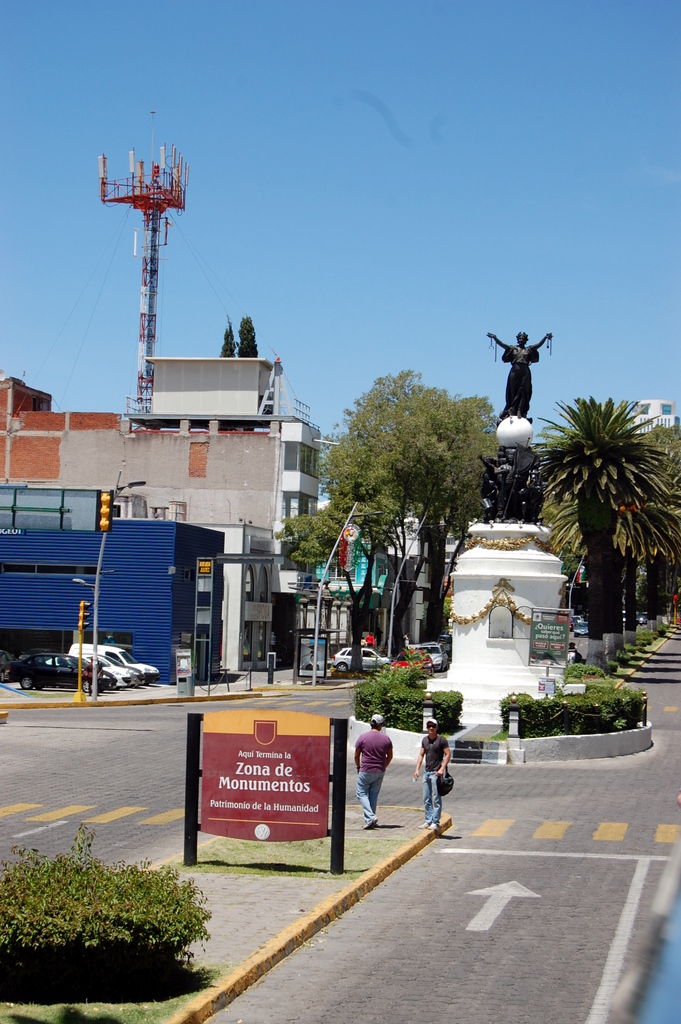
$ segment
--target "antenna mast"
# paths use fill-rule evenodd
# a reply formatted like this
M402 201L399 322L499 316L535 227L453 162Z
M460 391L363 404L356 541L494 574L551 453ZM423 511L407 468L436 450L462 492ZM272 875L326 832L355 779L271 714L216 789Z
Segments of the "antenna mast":
M160 245L167 245L168 220L167 209L184 211L189 169L189 164L184 164L182 155L172 145L169 167L166 156L166 145L161 146L159 163L153 163L153 142L151 175L145 176L143 160L135 161L134 149L129 153L130 177L117 180L107 180L107 158L103 155L99 157L100 200L106 204L126 204L142 212L144 220L144 236L139 335L137 396L128 398L127 412L151 413L153 386L153 358L155 350L159 261Z

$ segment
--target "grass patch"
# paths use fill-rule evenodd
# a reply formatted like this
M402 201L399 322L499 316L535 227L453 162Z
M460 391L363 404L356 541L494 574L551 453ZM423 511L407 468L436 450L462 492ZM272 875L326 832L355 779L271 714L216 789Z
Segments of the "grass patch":
M159 1001L112 1003L97 1001L81 1003L35 1004L0 1002L0 1024L86 1024L161 1024L199 993L211 987L221 977L228 972L230 965L222 965L194 967L188 972L186 992L168 999Z
M198 849L198 864L189 869L179 864L180 870L196 872L280 876L336 878L341 877L353 879L359 876L402 846L407 839L378 839L370 838L345 839L345 871L343 876L330 875L330 838L284 843L258 844L248 841L220 838Z

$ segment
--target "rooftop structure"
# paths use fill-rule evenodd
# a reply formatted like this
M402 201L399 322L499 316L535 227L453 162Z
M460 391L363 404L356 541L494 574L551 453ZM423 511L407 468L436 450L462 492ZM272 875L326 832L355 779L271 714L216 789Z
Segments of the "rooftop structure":
M676 401L664 399L647 399L639 401L636 412L635 423L642 426L642 432L648 432L656 426L671 427L679 425L680 421L676 413Z

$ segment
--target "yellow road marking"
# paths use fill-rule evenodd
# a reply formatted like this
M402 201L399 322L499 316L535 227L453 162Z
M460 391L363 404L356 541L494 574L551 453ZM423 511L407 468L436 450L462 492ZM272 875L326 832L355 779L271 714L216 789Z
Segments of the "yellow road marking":
M487 819L478 829L470 834L474 836L491 837L501 837L513 823L515 819Z
M108 823L139 812L147 810L148 807L132 806L122 807L115 810L95 816L84 820L89 823Z
M328 703L324 700L321 700L317 701L307 702L301 705L301 706L308 707L312 707L322 705Z
M330 702L329 705L331 707L338 707L343 706L348 702L344 701L341 701L337 702Z
M38 808L43 806L42 804L30 803L16 803L18 804L9 805L0 808L0 818L25 811Z
M570 826L572 822L564 821L546 821L534 833L533 838L538 839L544 839L559 840L563 838L567 830Z
M180 819L184 817L184 809L175 809L158 814L139 822L139 824L158 825L169 823Z
M71 816L94 808L97 805L69 805L54 811L48 812L38 815L29 817L25 820L32 821L55 821L63 817Z
M674 843L681 832L681 826L677 825L670 825L660 824L657 828L655 836L655 842L660 843Z
M678 712L678 706L668 706L663 708L664 713L665 712L670 713Z
M593 834L593 839L597 841L622 841L627 831L628 827L628 823L617 823L605 822L600 824L598 828Z

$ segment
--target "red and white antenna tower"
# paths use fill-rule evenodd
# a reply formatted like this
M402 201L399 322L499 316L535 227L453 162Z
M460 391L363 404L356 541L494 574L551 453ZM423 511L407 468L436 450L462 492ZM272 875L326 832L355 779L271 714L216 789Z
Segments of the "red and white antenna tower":
M182 156L172 145L169 168L166 159L166 145L160 147L159 164L153 163L153 149L151 174L145 177L143 160L135 161L135 151L130 151L130 178L109 181L107 177L107 160L104 154L99 157L99 174L101 199L104 204L126 204L142 211L144 219L144 238L141 293L137 393L135 398L128 397L128 412L151 413L153 386L153 364L150 360L155 351L159 260L160 244L167 244L168 219L165 215L168 209L184 211L189 168L188 164L184 165ZM164 230L164 239L161 243L162 226Z

